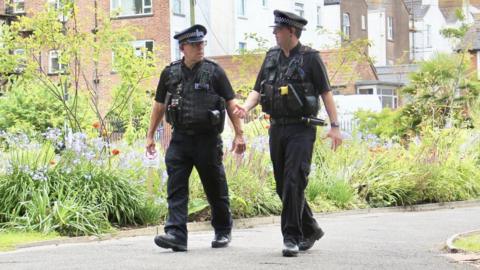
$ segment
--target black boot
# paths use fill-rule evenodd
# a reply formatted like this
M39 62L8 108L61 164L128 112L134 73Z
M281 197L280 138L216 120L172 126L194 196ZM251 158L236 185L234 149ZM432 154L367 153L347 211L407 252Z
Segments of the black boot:
M174 251L187 251L187 246L186 241L183 241L179 239L175 236L167 233L168 234L163 235L159 235L155 236L154 241L156 245L163 248L170 249L170 248Z
M324 233L322 229L319 227L317 227L312 235L308 236L309 237L304 237L302 241L300 241L299 246L299 250L304 251L305 251L313 247L314 243L318 240L323 237Z
M286 257L295 257L298 255L299 249L298 245L290 241L286 241L285 243L284 241L284 246L282 252L283 256Z
M218 248L227 247L231 240L231 233L216 233L214 239L211 243L212 248Z

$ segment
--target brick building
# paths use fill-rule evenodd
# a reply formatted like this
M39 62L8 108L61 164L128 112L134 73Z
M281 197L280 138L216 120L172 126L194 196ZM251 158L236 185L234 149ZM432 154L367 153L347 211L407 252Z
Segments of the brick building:
M375 66L382 66L389 65L404 64L409 62L409 52L410 48L409 33L409 12L403 0L367 0L368 8L369 36L370 41L373 43L369 50L370 56L374 58Z
M170 59L170 9L169 0L161 0L157 1L145 0L138 1L132 0L103 0L91 1L79 0L74 2L78 6L77 21L78 29L82 32L91 32L95 27L96 20L100 23L101 14L110 14L114 28L120 28L126 26L134 26L140 30L133 34L136 39L131 45L138 51L142 48L149 50L157 49L159 62L159 72ZM109 100L109 95L113 85L117 84L120 78L112 69L112 53L107 53L101 56L97 70L98 80L93 79L95 69L93 60L82 63L82 67L91 85L97 84L98 95L101 100ZM62 3L58 0L0 0L0 13L3 17L32 16L50 6L57 7ZM60 67L57 60L58 55L56 51L46 50L39 56L42 69L46 71L48 75L53 77L57 76ZM155 89L159 76L154 76L148 83L149 90ZM60 21L64 21L66 25L73 24L69 18L59 18ZM84 49L87 56L90 52L88 47ZM114 16L114 11L119 11L118 16ZM95 5L98 13L96 17Z
M356 84L361 81L377 81L378 79L375 69L369 62L347 61L349 60L344 59L339 50L334 49L332 50L324 50L320 51L320 55L327 69L332 89L335 94L339 94L352 95L358 93ZM247 82L251 83L250 87L252 88L265 55L258 57L255 63L248 61L252 64L246 70L242 70L241 57L236 58L232 56L225 56L211 57L214 60L224 68L229 78L237 78L240 74L244 79L242 83ZM233 79L231 83L235 84L235 79Z

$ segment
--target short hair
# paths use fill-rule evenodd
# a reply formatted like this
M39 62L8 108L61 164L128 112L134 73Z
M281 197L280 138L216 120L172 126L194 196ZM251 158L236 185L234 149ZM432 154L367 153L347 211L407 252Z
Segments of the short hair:
M297 38L299 39L300 38L302 33L302 29L298 28L293 28L296 30L294 32Z
M295 26L288 26L288 27L294 34L298 39L300 38L302 31L302 29L294 27Z

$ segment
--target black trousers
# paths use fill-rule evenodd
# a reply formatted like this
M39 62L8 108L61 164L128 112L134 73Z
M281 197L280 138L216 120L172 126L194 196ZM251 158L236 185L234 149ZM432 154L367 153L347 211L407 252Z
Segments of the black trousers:
M232 224L232 219L230 210L228 190L224 167L222 163L223 151L223 144L220 135L215 133L188 134L178 130L174 130L170 144L165 157L168 176L167 188L168 196L167 200L169 213L167 222L164 228L166 233L173 234L186 243L188 238L187 228L189 185L189 177L194 165L198 172L211 209L212 217L211 223L216 233L227 233L231 232Z
M288 125L272 125L269 131L270 137L270 153L273 166L277 193L281 198L283 207L281 217L281 228L284 240L298 244L302 237L308 237L313 234L315 226L318 226L314 218L311 210L306 201L304 193L308 183L308 178L313 148L316 136L316 128L302 124L292 124Z

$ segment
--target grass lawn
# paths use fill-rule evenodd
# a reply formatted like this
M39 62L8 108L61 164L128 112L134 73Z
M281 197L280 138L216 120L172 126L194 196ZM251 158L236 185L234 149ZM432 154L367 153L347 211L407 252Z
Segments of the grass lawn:
M475 234L460 238L454 242L455 247L457 247L464 250L472 252L480 252L480 233Z
M0 234L0 251L7 251L14 250L16 245L29 243L47 240L53 240L51 239L62 238L54 233L48 234L44 234L36 232L17 232L9 231L5 232L1 231Z

